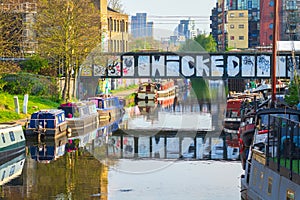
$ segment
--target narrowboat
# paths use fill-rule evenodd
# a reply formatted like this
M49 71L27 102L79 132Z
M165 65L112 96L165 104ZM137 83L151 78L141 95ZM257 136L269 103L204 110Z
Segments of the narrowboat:
M139 86L137 93L137 99L140 100L144 100L146 101L151 100L155 100L157 97L157 84L152 82L142 82L144 83L140 83Z
M99 118L97 110L96 105L94 102L88 101L83 101L81 102L77 102L61 104L59 108L60 109L64 110L66 118L68 128L70 128L71 134L80 134L88 131L97 128L99 122Z
M0 159L2 160L11 156L13 156L20 153L25 151L25 138L24 133L22 127L22 125L15 123L1 123L0 126L0 132L1 136L0 143Z
M274 1L274 13L277 13L274 17L272 58L271 73L271 99L266 103L264 108L255 109L253 120L254 128L253 137L248 136L247 141L242 141L246 138L241 138L242 142L251 144L249 148L244 148L246 158L244 172L241 176L241 199L246 200L262 199L265 200L300 200L300 124L300 110L296 110L278 102L276 94L276 84L277 52L277 48L278 27L277 16L279 8L278 1Z
M257 110L254 120L254 129L253 133L242 139L245 144L251 143L250 147L243 147L242 151L246 158L243 164L244 173L241 177L241 195L242 199L263 199L267 200L296 199L300 200L300 132L299 128L300 124L300 111L289 108L265 108Z
M65 112L61 109L50 109L48 110L42 110L35 112L32 114L29 122L26 126L25 131L26 136L35 136L40 135L58 137L67 133L67 123L65 115Z
M124 107L123 102L120 98L116 96L106 95L98 95L100 96L92 97L88 98L88 101L94 102L96 106L97 111L99 115L99 120L111 120L117 118L123 114L124 112Z
M162 98L173 97L171 96L175 97L175 92L176 86L175 88L174 81L172 80L164 80L158 83L157 84L157 98L158 100Z

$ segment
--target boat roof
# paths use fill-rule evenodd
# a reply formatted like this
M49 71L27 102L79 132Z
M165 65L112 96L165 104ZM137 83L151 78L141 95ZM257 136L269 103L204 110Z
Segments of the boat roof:
M65 112L61 109L44 109L42 110L37 111L34 113L48 114L46 113L53 114L58 114L63 112L63 113Z
M267 108L262 108L257 111L257 115L266 114L290 114L299 115L300 117L300 110L298 110L290 108L271 108L265 109Z
M93 102L87 101L81 101L79 102L71 102L65 103L60 105L61 108L66 107L80 107L82 106L94 104Z
M8 122L4 123L0 123L0 129L4 129L11 128L19 126L22 126L20 124L13 122L11 123Z

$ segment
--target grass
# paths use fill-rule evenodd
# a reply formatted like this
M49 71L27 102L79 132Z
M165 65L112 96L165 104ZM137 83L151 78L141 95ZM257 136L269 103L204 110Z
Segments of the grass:
M298 159L293 159L292 162L292 171L295 173L300 174L300 168L299 170L300 164L300 160ZM290 169L290 159L281 158L280 161L280 166L284 167L288 169ZM277 159L278 158L273 158L274 162L278 163L276 162L278 162Z
M60 104L60 102L55 102L50 99L45 98L38 96L29 96L27 108L27 114L23 114L23 107L24 95L13 95L6 93L0 92L0 123L17 121L17 120L29 118L32 113L41 109L45 109L58 108ZM127 90L134 89L138 87L137 85L133 85L128 87L114 90L112 90L112 93L116 95L120 92ZM14 96L18 96L20 114L17 114L15 110L14 100ZM130 94L124 99L129 99L129 100L134 98L134 94Z
M0 121L1 123L5 122L9 122L16 121L16 120L29 118L32 113L38 110L42 109L57 108L60 104L61 103L51 101L50 99L43 98L36 96L30 96L29 94L27 110L27 114L23 114L23 106L24 96L22 95L13 95L6 93L2 93L1 91L0 96ZM15 110L14 100L14 96L18 96L20 114L17 114Z

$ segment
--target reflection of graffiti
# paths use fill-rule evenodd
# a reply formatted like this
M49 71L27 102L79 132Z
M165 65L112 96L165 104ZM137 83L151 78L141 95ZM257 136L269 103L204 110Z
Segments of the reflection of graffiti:
M243 64L248 65L254 66L252 65L254 65L253 61L252 61L250 56L245 56L243 59Z
M265 56L261 55L263 56L259 56L258 59L258 65L259 69L261 69L263 75L265 72L268 72L270 68L270 64L269 60L267 60Z

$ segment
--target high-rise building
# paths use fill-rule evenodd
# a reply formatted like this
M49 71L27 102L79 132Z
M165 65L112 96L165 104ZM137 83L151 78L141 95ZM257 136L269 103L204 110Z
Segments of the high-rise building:
M147 22L147 13L136 13L136 15L131 17L131 33L134 39L135 38L152 37L153 37L153 22Z
M187 39L192 39L197 36L197 30L195 28L195 21L190 19L186 20L180 20L180 24L177 26L175 34L177 36L184 36L186 40Z

